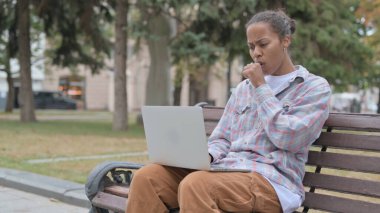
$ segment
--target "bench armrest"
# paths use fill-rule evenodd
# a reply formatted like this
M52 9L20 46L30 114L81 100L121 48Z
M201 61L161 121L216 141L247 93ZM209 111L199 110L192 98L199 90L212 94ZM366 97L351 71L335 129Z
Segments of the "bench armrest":
M135 170L140 168L144 166L144 164L135 163L129 162L105 162L96 166L90 173L88 177L87 183L85 185L85 189L86 195L90 201L91 201L99 190L103 190L104 189L105 179L106 175L110 172L112 172L116 169L133 169Z

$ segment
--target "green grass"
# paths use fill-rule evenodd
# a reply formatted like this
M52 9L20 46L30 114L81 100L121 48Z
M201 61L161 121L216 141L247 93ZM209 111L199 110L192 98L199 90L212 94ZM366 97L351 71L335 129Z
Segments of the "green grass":
M40 121L33 123L23 123L18 121L10 120L0 120L0 129L3 131L7 131L12 132L16 134L30 134L53 135L57 134L78 135L92 135L112 137L144 137L144 132L142 127L138 125L134 124L130 124L128 131L124 132L120 131L112 131L112 123L107 121L64 121Z
M145 163L147 160L147 156L102 158L87 160L74 160L34 164L29 163L28 160L39 159L48 159L60 157L78 157L99 155L122 154L132 152L141 152L146 151L146 146L144 132L142 126L130 122L128 131L112 131L112 114L105 112L52 111L44 112L38 111L37 116L39 121L34 123L23 123L18 121L17 113L8 114L0 113L0 167L10 168L23 170L73 181L81 183L85 182L89 172L99 163L106 161L129 161Z

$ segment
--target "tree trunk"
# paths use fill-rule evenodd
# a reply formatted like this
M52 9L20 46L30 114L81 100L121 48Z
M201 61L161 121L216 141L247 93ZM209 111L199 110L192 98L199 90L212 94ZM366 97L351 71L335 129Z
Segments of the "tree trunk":
M122 0L117 0L116 11L115 36L116 34L115 49L115 62L114 81L114 96L115 94L114 102L113 125L113 130L127 130L128 124L128 119L127 88L126 66L127 56L127 21L128 5L126 1Z
M30 60L31 53L30 44L30 40L29 5L29 0L18 0L18 26L19 38L18 42L20 51L19 52L20 74L20 108L21 106L20 117L22 122L32 122L36 121L35 112L34 102L32 89L31 66L31 58Z
M171 31L171 26L168 18L164 15L160 13L160 14L150 18L148 22L148 29L152 37L147 42L151 60L148 79L147 81L146 98L145 105L170 105L171 97L170 89L171 89L170 69L169 48L169 42Z
M227 76L227 89L226 93L227 95L227 99L225 100L229 100L231 93L231 75L232 63L233 59L231 55L231 53L229 53L228 57L228 61Z
M380 87L378 87L378 102L377 109L377 113L380 114Z
M9 112L9 113L13 111L14 101L14 84L11 72L10 58L9 55L8 47L7 45L7 50L5 62L5 70L7 77L6 76L7 80L8 87L7 100L6 105L5 112Z
M182 87L182 83L184 75L183 70L182 68L178 68L176 71L175 76L174 86L173 103L174 106L178 106L180 105L181 97Z
M200 102L206 102L212 105L214 105L214 103L210 103L210 101L208 98L208 91L209 73L210 67L208 66L204 66L199 69L197 73L191 75L189 79L189 105L194 105Z

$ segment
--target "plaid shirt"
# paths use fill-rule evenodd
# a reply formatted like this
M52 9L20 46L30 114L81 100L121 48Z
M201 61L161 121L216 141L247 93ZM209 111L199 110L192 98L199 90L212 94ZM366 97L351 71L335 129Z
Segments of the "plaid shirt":
M328 116L328 104L331 93L330 86L324 78L311 74L303 66L297 66L296 75L290 82L282 86L279 94L275 94L266 83L255 89L247 79L239 84L226 105L223 115L210 137L208 142L209 152L213 157L213 164L228 167L249 169L263 175L271 181L279 184L298 194L304 199L304 191L302 181L305 171L305 163L308 157L308 150L310 146L319 136L324 123Z

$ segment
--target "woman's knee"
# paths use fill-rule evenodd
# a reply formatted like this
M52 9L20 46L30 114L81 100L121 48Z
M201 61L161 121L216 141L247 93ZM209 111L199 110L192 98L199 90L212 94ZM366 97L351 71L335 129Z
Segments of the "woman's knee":
M149 164L139 169L134 173L137 175L148 175L155 174L165 171L164 166L157 164Z
M165 170L162 165L154 164L149 164L137 170L133 175L133 182L136 182L136 180L140 182L141 181L147 180L151 178L153 178Z
M214 195L215 181L212 181L212 173L207 172L203 171L199 171L191 173L182 180L178 189L178 200L181 210L185 212L219 212L216 204L214 199Z
M196 171L198 172L194 172L186 176L181 182L179 187L180 189L180 191L186 191L189 189L193 189L191 190L198 189L204 189L209 187L214 184L213 183L211 173L206 171Z

